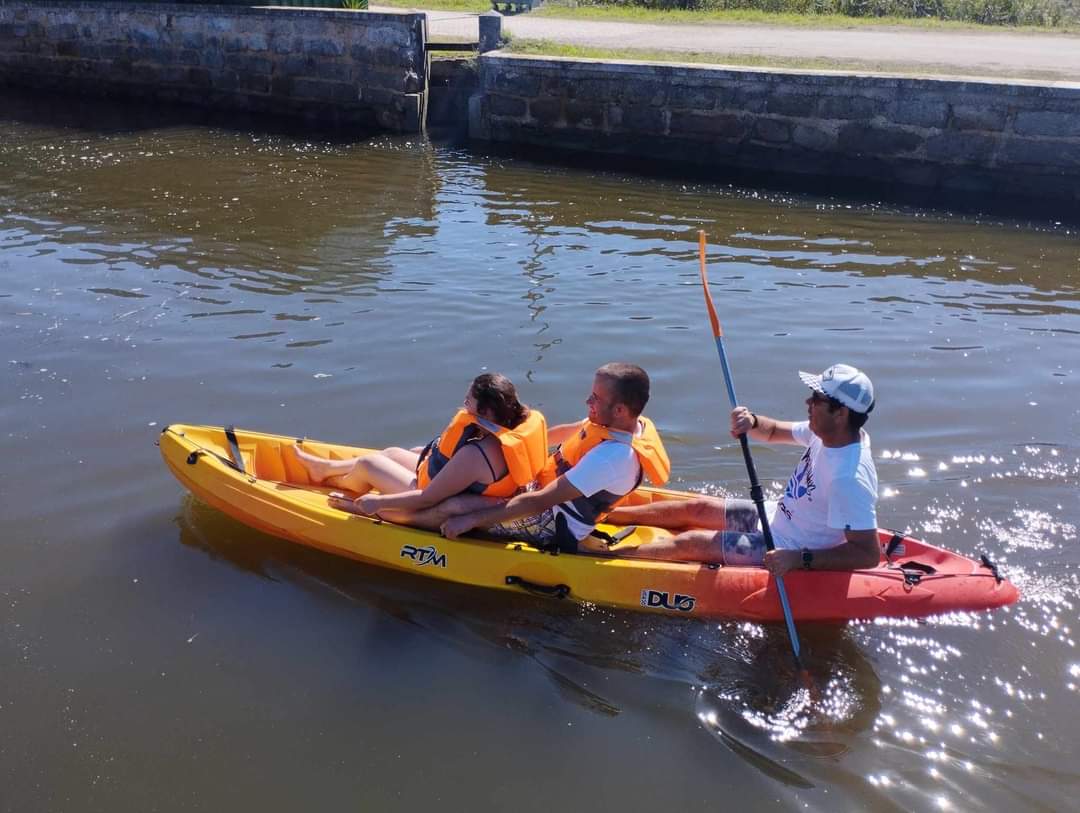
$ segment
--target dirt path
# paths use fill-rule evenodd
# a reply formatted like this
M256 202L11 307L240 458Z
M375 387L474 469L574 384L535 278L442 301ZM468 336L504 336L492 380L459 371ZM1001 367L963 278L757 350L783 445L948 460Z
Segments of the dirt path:
M504 17L503 27L517 38L550 40L561 43L607 48L688 51L716 54L718 64L726 57L750 59L756 64L784 64L793 60L827 60L833 64L820 66L924 74L938 73L1039 79L1080 83L1080 35L1034 34L1003 31L926 31L896 28L812 29L720 24L648 24L575 20L524 15ZM454 12L428 12L432 38L476 37L476 17Z

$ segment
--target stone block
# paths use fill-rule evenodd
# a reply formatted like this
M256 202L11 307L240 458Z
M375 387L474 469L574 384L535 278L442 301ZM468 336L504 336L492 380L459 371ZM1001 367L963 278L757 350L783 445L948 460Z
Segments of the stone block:
M841 96L827 96L820 98L817 108L817 114L820 118L827 119L854 120L870 120L884 111L885 105L881 100L876 98L854 95L849 97Z
M979 107L967 105L952 105L951 128L959 130L974 130L1000 132L1004 129L1006 118L1005 108L996 109L991 107Z
M1074 112L1038 111L1024 111L1017 113L1013 128L1015 133L1022 135L1035 135L1040 136L1080 138L1080 113Z
M345 52L344 44L340 41L329 39L314 39L304 42L302 49L304 53L315 56L334 57L342 56Z
M835 130L806 124L798 124L792 130L791 139L793 143L799 147L816 152L831 152L836 151L838 144L837 134Z
M369 63L374 62L375 48L363 42L357 42L350 45L348 52L349 57L356 62Z
M496 71L488 77L482 70L482 75L487 80L482 84L485 90L507 93L527 97L534 97L539 95L540 77L534 74L528 74L515 70L510 71Z
M753 134L755 138L765 141L777 143L782 143L790 141L792 126L789 122L775 119L761 118L756 121Z
M908 153L918 149L923 143L922 138L916 133L896 128L872 126L860 123L851 123L841 127L838 134L838 144L841 151L854 154L893 155Z
M129 30L129 38L132 43L139 47L154 47L160 45L162 38L160 33L156 28L148 26L140 26Z
M220 70L224 68L225 64L225 56L223 52L217 49L208 48L201 52L200 63L206 67L215 70Z
M998 155L999 162L1003 164L1050 168L1069 167L1074 168L1080 166L1080 141L1066 142L1052 140L1019 138L1013 137L1005 140L1002 149Z
M815 116L819 101L817 96L806 93L795 93L780 91L765 98L765 111L772 114L802 118Z
M247 74L262 74L266 75L270 74L272 66L271 60L266 57L252 55L244 53L236 53L227 56L225 59L225 65L228 69Z
M599 129L603 127L605 120L604 116L605 106L595 102L567 100L564 106L564 116L567 123L574 127Z
M718 106L749 113L763 113L772 90L769 85L763 82L748 81L737 85L726 99L724 104Z
M600 102L619 102L622 97L622 83L611 79L586 79L567 84L565 92L567 97L585 101Z
M912 99L908 98L900 101L885 114L894 123L934 129L944 129L947 125L949 118L949 105L943 100Z
M161 69L160 78L163 83L171 85L185 83L188 78L189 68L178 65L165 66Z
M294 41L294 37L290 34L281 34L273 36L271 44L271 49L275 55L284 55L292 53L299 48L293 48L299 40Z
M328 81L312 79L295 79L293 83L293 92L296 98L329 103L343 103L356 102L358 98L358 90L356 86L350 83Z
M283 98L291 98L293 94L293 85L296 80L292 76L274 75L271 78L270 91L271 95Z
M211 85L215 90L222 91L234 91L239 88L240 80L239 75L234 71L228 70L212 72L210 76L211 81Z
M671 134L677 136L700 136L715 137L727 139L741 139L747 137L749 130L748 123L749 119L730 113L701 114L697 113L672 113L669 128Z
M379 87L399 93L409 92L409 84L415 84L416 75L403 70L379 70L367 69L363 71L356 71L351 81L364 86Z
M311 74L318 78L336 81L352 81L357 78L358 71L350 62L331 60L315 60Z
M177 40L181 48L188 49L200 49L204 47L205 43L205 38L202 32L197 31L193 32L182 32Z
M212 31L222 33L231 33L234 29L234 19L229 16L219 16L210 14L205 17L204 23L206 31Z
M701 111L708 111L716 108L717 104L718 93L715 88L699 86L687 86L673 85L668 88L666 99L668 105L673 108L682 108Z
M386 89L361 86L357 90L357 95L358 101L367 106L374 107L387 107L391 105L398 94Z
M537 98L529 101L528 105L529 115L534 120L545 123L553 123L562 119L562 103L560 99L541 98Z
M239 88L245 92L251 93L266 94L270 93L270 88L271 80L269 75L246 74L240 76Z
M657 135L663 134L667 131L668 119L668 113L661 108L650 106L625 104L620 107L621 113L621 126L625 131Z
M630 81L622 84L620 99L623 103L638 106L659 106L664 104L668 86L663 83L654 81Z
M56 50L58 56L67 57L74 57L79 56L80 50L78 43L74 41L64 41L57 43Z
M78 38L79 34L78 28L75 24L69 23L60 23L50 28L47 32L48 38L55 41L64 40L73 40Z
M1001 142L1000 137L971 133L946 132L927 138L925 146L925 154L928 159L944 163L953 163L977 165L987 165Z
M269 50L269 38L265 33L249 31L245 33L242 39L243 45L248 51L255 52L264 52Z

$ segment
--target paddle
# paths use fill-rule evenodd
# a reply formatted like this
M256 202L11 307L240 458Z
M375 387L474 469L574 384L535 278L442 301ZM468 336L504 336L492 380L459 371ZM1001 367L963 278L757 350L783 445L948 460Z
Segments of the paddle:
M732 410L738 405L734 388L732 376L724 347L722 330L709 289L706 268L706 236L704 231L699 231L699 254L701 282L712 328L721 362L727 391ZM761 528L767 549L771 551L775 548L764 503L763 490L759 482L750 451L747 434L740 434L739 439L751 486L750 491L751 497L757 509ZM803 671L799 639L791 611L782 576L776 576L777 590L780 600L797 668Z

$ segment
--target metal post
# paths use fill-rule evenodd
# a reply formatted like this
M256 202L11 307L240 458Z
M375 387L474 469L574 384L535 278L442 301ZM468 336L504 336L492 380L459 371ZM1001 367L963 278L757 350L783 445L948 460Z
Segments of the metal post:
M498 49L501 45L501 28L502 16L499 12L492 10L479 15L478 19L479 29L479 54Z

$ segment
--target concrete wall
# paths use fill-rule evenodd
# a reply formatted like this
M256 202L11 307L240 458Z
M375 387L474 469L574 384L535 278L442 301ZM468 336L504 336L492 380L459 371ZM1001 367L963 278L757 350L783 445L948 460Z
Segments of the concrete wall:
M1080 84L972 81L860 76L840 74L532 57L495 53L480 58L480 91L471 101L470 134L473 138L690 162L728 168L847 179L1080 204Z
M425 15L416 13L384 14L351 11L43 0L0 0L0 84L101 94L133 96L184 102L224 109L307 116L410 132L422 130L426 97Z

